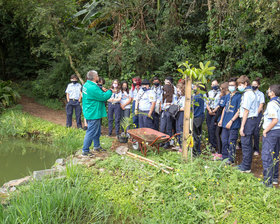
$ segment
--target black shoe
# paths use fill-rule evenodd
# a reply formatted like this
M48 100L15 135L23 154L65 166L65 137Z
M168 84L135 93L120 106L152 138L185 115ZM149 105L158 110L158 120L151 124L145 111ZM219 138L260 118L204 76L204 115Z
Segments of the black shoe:
M94 148L94 151L99 152L105 152L106 150L101 147L97 148Z
M90 152L82 152L82 156L86 157L90 157L95 156Z
M164 149L168 149L170 146L170 144L166 143L163 147Z

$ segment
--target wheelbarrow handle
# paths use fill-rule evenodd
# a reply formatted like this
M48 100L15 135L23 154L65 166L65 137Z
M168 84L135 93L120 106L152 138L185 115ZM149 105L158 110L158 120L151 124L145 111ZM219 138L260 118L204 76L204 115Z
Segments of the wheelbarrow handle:
M165 135L163 136L159 136L150 144L148 145L153 146L151 145L155 144L155 141L156 143L159 139L164 138L167 136Z
M181 133L175 133L174 135L170 137L167 141L168 142L173 138L179 135L181 135Z

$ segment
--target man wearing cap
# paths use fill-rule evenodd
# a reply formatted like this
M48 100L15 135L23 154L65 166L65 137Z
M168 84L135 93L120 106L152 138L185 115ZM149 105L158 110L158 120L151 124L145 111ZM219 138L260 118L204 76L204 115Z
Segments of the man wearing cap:
M136 105L135 114L138 114L139 111L139 127L142 128L150 128L154 129L154 123L152 118L155 107L156 101L156 96L154 91L150 89L150 82L146 79L144 79L142 83L142 87L139 91L136 98Z
M76 120L77 126L78 128L82 128L81 117L81 112L82 110L80 104L82 96L81 90L81 86L82 87L80 83L78 83L78 79L76 75L74 74L72 74L70 79L71 83L69 83L65 92L66 94L67 103L66 108L67 119L66 124L67 127L71 127L72 125L72 120L73 110L75 109Z

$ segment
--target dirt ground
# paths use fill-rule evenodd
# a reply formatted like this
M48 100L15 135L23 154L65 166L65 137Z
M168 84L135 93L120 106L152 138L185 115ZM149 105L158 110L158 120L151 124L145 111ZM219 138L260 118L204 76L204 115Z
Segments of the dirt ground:
M54 123L59 125L66 126L66 112L63 110L54 110L47 107L39 104L34 101L34 99L24 96L22 96L20 103L23 107L23 111L28 113L32 115ZM263 170L262 166L261 155L257 155L259 156L253 156L252 169L252 173L257 177L262 177L262 172ZM240 164L242 160L242 151L243 150L239 149L237 151L237 155L236 164ZM112 149L114 149L121 145L126 145L120 143L116 140L115 140L112 145ZM108 133L108 128L104 127L102 127L102 135L107 135ZM73 127L77 127L76 124L75 120L73 118Z

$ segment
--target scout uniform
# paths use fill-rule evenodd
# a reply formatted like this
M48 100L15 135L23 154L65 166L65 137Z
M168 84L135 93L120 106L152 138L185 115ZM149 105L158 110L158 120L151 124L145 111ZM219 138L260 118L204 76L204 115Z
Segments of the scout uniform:
M109 136L112 135L113 124L114 120L114 114L115 116L115 131L116 135L119 135L120 122L121 116L121 112L120 101L116 102L117 101L112 102L114 103L108 102L108 120ZM122 92L120 91L117 93L113 93L110 99L119 99L121 96L122 98Z
M241 119L238 117L232 124L230 129L226 128L227 123L231 121L234 116L237 112L240 107L241 99L242 95L238 92L234 93L236 94L228 94L226 95L225 104L224 115L222 123L222 132L221 136L222 144L222 158L224 159L228 159L230 163L234 163L235 159L236 149L236 144L238 137L238 130L240 129L241 123Z
M82 111L79 99L81 95L81 88L82 88L81 84L77 83L69 83L65 92L65 93L69 94L69 101L66 106L66 110L67 118L66 125L67 127L71 127L72 125L72 121L73 109L75 109L76 120L77 126L78 128L82 128L81 117L81 113Z
M139 127L142 128L150 128L154 129L154 124L152 119L146 115L143 114L148 114L151 108L153 102L156 102L156 98L155 93L153 90L149 89L145 91L141 88L138 93L137 96L138 105L140 114L139 115Z
M210 115L207 110L207 113L206 122L208 129L208 133L209 141L212 147L215 148L217 144L216 139L215 133L216 129L215 121L215 115ZM212 89L214 90L210 90L208 94L208 106L209 106L211 110L213 110L218 106L220 99L220 89L216 90Z
M177 116L176 119L176 133L183 133L183 129L184 115L184 111L179 111ZM177 104L179 107L179 109L181 109L185 107L185 96L180 96L178 100L177 99ZM180 134L178 137L178 142L180 145L181 148L182 144L182 138Z
M263 129L266 129L267 127L271 122L273 118L277 118L278 119L278 123L268 132L267 133L265 138L263 135L262 149L262 153L263 171L264 181L267 186L271 186L273 181L274 182L278 182L279 168L279 159L280 137L280 99L279 97L275 97L270 100L270 101L267 106L266 110L264 114L264 118Z
M200 93L201 94L194 95L194 113L193 128L194 146L194 155L199 155L201 154L200 145L202 130L202 126L204 119L204 99L202 94Z
M258 115L257 120L257 127L255 129L253 137L254 139L254 144L253 151L258 152L259 152L259 142L260 134L259 136L260 128L260 123L262 119L263 115L263 114L261 111ZM259 107L260 104L264 104L265 103L265 99L264 95L261 91L257 90L255 92L257 99L257 106Z
M135 113L136 100L137 96L138 93L141 88L141 86L138 90L135 86L135 89L133 90L131 89L129 93L130 97L133 98L132 107L132 113ZM133 122L136 128L140 127L139 126L139 117L140 116L137 115L133 116Z
M155 130L159 130L160 118L160 106L161 98L163 91L162 86L157 86L159 87L154 86L151 88L155 93L156 99L156 103L155 110L153 115L153 119L154 125Z
M248 117L244 126L244 132L245 136L241 136L241 141L242 151L243 157L242 162L239 166L240 171L249 172L251 171L252 155L253 155L252 142L252 137L255 130L257 126L258 108L256 96L251 87L252 86L247 86L245 90L241 99L240 109L240 113L239 115L242 121L245 109L249 110L249 112Z
M221 97L218 105L219 107L218 111L216 113L214 122L216 123L214 124L218 124L221 119L221 116L223 109L225 106L226 101L225 101L227 96L225 95ZM222 144L221 139L222 127L216 126L216 130L215 134L217 143L217 150L218 154L221 154L222 152Z
M121 108L121 118L125 117L129 117L130 115L131 104L129 104L125 106L125 110L122 110ZM126 104L129 100L130 97L129 92L128 94L125 90L124 92L123 90L121 99L120 104Z

